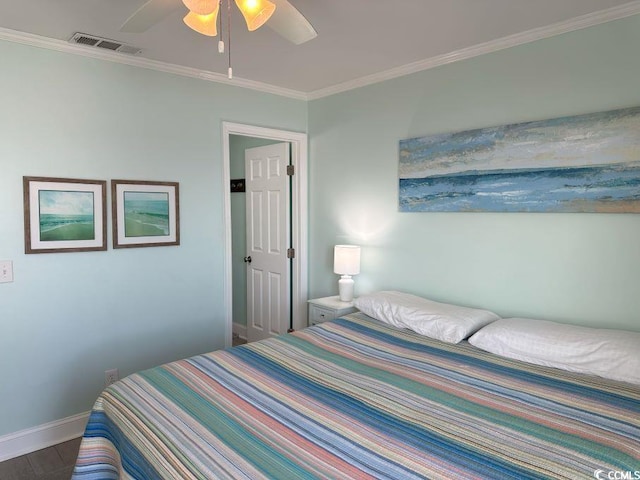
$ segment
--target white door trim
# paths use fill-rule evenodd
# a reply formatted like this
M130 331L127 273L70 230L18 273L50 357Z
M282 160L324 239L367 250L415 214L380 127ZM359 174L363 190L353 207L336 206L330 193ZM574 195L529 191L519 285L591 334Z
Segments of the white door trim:
M291 144L292 163L295 169L292 184L291 201L293 202L292 223L293 246L297 254L294 262L293 302L293 325L296 330L307 327L307 309L308 283L307 279L308 265L307 238L307 177L308 155L308 134L227 122L222 122L223 162L223 196L224 218L224 290L225 346L232 346L232 329L233 325L232 306L232 250L231 227L230 166L230 135L238 135L287 142Z

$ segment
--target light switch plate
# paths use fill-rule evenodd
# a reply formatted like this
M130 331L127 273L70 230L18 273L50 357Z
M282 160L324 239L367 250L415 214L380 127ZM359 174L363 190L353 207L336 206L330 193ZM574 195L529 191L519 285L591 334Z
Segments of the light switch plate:
M8 260L0 260L0 283L8 283L13 282L13 268L12 261Z

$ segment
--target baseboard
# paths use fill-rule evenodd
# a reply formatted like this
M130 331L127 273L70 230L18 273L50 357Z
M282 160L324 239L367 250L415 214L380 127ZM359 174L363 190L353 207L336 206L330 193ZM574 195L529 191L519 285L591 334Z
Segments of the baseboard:
M232 332L233 334L237 334L240 339L246 340L247 338L247 327L244 325L236 323L233 323L232 328Z
M69 417L6 435L0 437L0 462L36 451L60 443L82 436L87 423L90 412L87 412Z

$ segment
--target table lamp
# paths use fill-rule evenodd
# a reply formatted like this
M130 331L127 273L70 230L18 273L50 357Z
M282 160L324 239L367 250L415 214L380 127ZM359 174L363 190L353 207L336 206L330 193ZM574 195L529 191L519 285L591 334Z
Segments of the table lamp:
M360 273L360 247L353 245L336 245L334 248L334 273L341 275L339 282L339 297L341 301L350 302L353 300L354 292L354 281L351 275L356 275Z

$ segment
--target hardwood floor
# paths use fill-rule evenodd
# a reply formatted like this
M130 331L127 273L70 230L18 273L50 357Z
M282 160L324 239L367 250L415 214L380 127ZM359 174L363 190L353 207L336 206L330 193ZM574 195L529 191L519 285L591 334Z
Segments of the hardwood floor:
M247 343L246 339L241 338L235 334L234 335L232 339L232 346L236 346L245 344Z
M68 441L51 447L5 461L0 463L0 479L5 480L70 480L80 444L80 438Z

